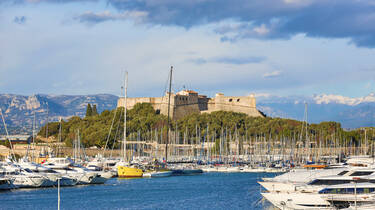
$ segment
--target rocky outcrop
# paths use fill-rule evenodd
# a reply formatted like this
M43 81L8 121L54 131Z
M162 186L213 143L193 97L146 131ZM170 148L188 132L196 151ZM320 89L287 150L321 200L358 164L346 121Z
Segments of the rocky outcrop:
M86 95L47 95L39 94L30 96L26 96L11 94L0 94L0 107L5 117L7 125L11 127L27 127L31 128L35 112L36 123L38 127L47 121L47 112L49 121L58 121L60 117L64 119L74 116L78 116L83 117L85 114L87 103L96 104L99 112L108 109L115 109L118 97L113 95L108 94Z

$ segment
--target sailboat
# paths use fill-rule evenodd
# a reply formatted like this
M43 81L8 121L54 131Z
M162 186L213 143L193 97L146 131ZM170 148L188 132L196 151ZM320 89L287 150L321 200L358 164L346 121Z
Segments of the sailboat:
M125 82L124 101L124 127L123 146L123 161L120 161L117 165L117 171L118 177L122 178L141 177L143 176L143 170L140 169L135 166L130 164L127 160L126 143L126 129L127 105L127 93L128 77L128 73L126 72Z

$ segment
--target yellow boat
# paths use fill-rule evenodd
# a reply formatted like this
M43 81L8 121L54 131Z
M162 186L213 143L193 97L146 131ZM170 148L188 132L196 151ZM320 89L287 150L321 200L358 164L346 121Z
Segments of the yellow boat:
M135 168L124 166L118 166L117 169L118 173L118 177L123 178L138 177L142 177L143 175L143 171L141 169Z
M302 167L306 168L319 169L327 168L326 167L328 166L326 165L312 164L307 164Z

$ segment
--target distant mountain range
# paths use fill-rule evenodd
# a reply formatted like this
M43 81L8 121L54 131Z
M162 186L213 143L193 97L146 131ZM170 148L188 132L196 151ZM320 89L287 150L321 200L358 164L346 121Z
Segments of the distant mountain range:
M257 104L257 108L270 117L276 117L289 118L303 121L304 117L305 103L307 103L308 119L308 123L318 123L322 121L336 121L341 123L344 128L356 128L366 126L375 126L375 94L371 94L367 96L358 98L352 98L335 95L315 95L310 97L296 96L281 97L268 94L256 94ZM60 117L66 119L72 116L77 116L84 117L86 109L88 103L97 105L98 113L106 109L110 110L116 108L118 96L108 94L86 95L49 95L39 94L30 96L26 96L10 94L0 94L0 107L5 117L6 122L9 127L16 128L23 128L22 131L30 131L32 126L34 111L36 116L37 128L45 124L47 117L47 106L48 110L49 121L58 121ZM3 133L4 127L2 121L0 121L0 133Z
M274 117L290 118L300 120L304 120L305 103L307 104L308 122L311 123L318 123L322 121L336 121L341 123L342 127L347 128L355 128L367 126L375 126L375 94L373 93L363 97L355 98L345 97L338 95L329 95L325 94L308 97L295 96L281 97L264 94L260 94L256 96L257 100L257 108L266 114L267 116Z
M47 109L48 111L48 117L49 121L58 121L61 116L64 120L73 116L78 116L82 117L85 115L87 104L96 104L98 112L100 112L106 109L114 109L116 106L118 97L113 95L106 94L88 95L47 95L39 94L30 96L26 96L10 94L0 94L0 107L4 115L7 126L15 128L25 128L22 130L31 130L32 124L34 117L34 113L35 111L36 124L38 128L45 123L47 119ZM3 124L1 120L0 128L3 128Z

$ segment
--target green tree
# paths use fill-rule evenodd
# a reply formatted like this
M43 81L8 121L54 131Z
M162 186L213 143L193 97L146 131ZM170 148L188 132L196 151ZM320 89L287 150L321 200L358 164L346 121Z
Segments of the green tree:
M3 140L5 141L0 141L0 145L7 146L5 147L11 148L10 145L10 143L8 139Z
M86 111L86 117L88 117L92 116L93 112L91 105L88 103Z
M92 116L94 116L98 115L97 108L96 104L94 104L92 108Z
M359 129L358 130L346 131L341 128L341 124L336 122L322 122L318 124L308 124L307 130L302 129L303 122L297 120L266 117L252 117L239 113L223 111L216 112L199 114L199 113L192 114L176 121L171 121L170 126L172 131L178 131L179 139L184 139L185 135L188 142L194 142L198 140L196 133L202 139L209 137L210 141L216 142L215 151L219 148L218 142L223 136L230 141L237 141L241 144L248 144L247 141L253 141L257 138L272 140L270 145L282 141L287 141L286 146L301 140L303 142L309 139L316 140L324 144L328 144L338 138L340 139L340 143L346 143L348 145L357 145L363 141L365 132ZM71 146L73 141L76 137L76 131L80 129L81 141L86 147L92 146L105 147L108 138L108 147L111 149L113 144L117 144L118 140L123 138L124 112L123 107L112 110L105 110L100 114L94 114L95 104L92 108L90 104L87 105L86 117L82 119L76 116L62 122L62 138L65 142L67 146ZM156 136L159 142L163 142L166 138L168 128L166 115L157 114L150 103L139 103L127 112L127 137L134 140L141 139L149 140ZM59 127L57 122L53 123L49 123L48 135L58 137ZM375 135L372 129L368 128L366 134L368 139L372 139ZM38 134L43 136L45 132L45 125ZM113 121L113 128L110 130Z

